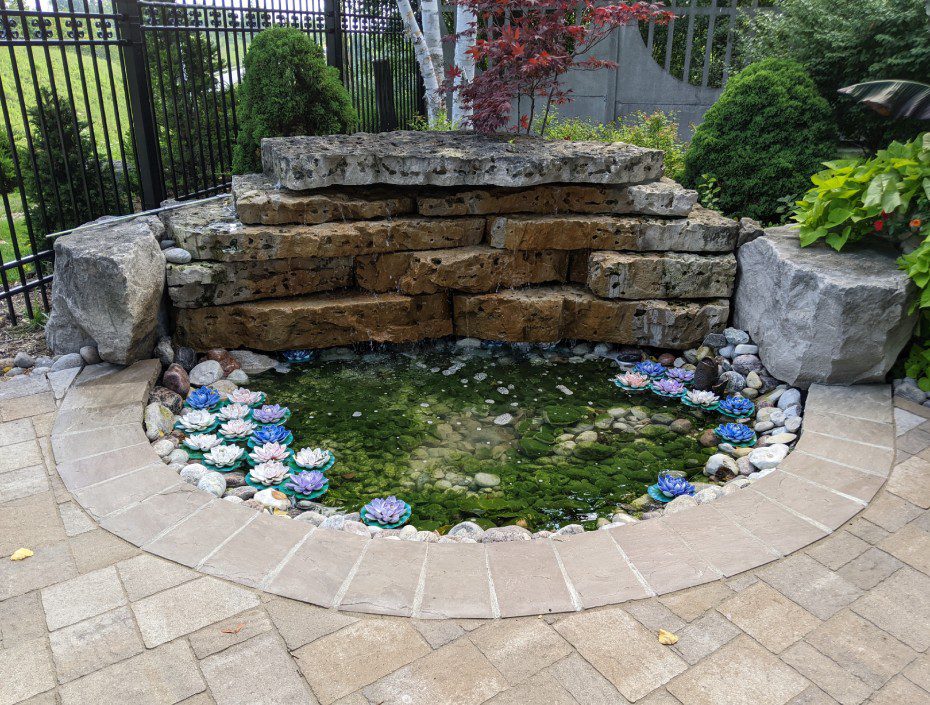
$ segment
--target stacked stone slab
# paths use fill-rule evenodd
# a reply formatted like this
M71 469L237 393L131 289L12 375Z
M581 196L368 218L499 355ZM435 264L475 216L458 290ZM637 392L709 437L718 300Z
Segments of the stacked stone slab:
M550 142L528 137L490 137L467 133L397 133L267 139L262 142L264 174L234 177L232 197L172 212L166 219L170 236L193 256L192 263L168 266L168 288L181 341L196 348L247 347L262 350L329 347L367 341L404 342L453 335L514 342L577 339L684 349L726 325L736 270L737 223L696 205L696 194L662 177L662 152L620 144Z

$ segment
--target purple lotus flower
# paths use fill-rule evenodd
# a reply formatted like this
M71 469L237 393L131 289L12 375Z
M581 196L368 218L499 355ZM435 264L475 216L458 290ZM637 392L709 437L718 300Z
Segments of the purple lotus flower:
M393 496L385 498L376 498L364 506L363 510L367 518L382 525L396 524L402 518L408 508L407 503Z
M676 477L669 474L661 474L658 479L657 483L658 487L662 493L669 497L675 497L683 495L693 495L695 492L695 487L684 478Z
M282 407L277 404L272 405L264 405L259 409L252 411L252 418L256 421L263 424L272 424L276 423L285 417L288 413L289 409L286 407Z
M685 383L691 382L695 376L693 371L680 368L669 368L666 374L668 378Z
M635 371L639 373L655 379L665 376L666 372L665 366L657 362L647 361L637 363L634 367Z
M682 382L672 379L661 379L652 383L652 389L659 394L666 396L681 396L685 390L684 384Z
M301 495L309 495L319 491L327 485L328 481L324 474L318 471L310 471L292 474L291 478L285 487Z

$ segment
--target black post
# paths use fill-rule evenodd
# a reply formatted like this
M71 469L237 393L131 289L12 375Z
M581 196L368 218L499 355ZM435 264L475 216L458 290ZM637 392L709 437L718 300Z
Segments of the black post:
M120 36L124 42L121 48L126 75L133 138L141 181L143 210L157 208L166 197L165 185L159 159L160 151L155 125L148 71L145 59L144 40L141 25L141 9L137 0L116 0L116 9L120 16Z
M397 130L398 124L394 96L393 78L389 59L377 59L372 62L373 66L377 111L379 116L379 129L383 132Z
M341 80L345 83L344 68L344 41L340 13L340 0L324 0L324 13L326 53L328 64L338 69Z

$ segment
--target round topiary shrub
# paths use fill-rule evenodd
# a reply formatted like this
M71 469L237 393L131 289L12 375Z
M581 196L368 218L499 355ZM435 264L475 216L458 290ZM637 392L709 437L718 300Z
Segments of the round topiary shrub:
M233 157L233 172L238 174L261 171L260 141L263 137L330 134L351 131L358 120L348 92L340 81L338 71L327 65L323 49L299 29L288 27L275 27L261 31L252 42L244 59L245 75L237 91L237 103L240 127Z
M714 177L720 188L718 206L724 213L750 217L763 221L777 220L780 198L802 194L808 188L810 176L821 169L821 163L834 157L836 149L836 127L829 104L817 91L811 79L797 62L781 59L767 59L751 65L730 79L718 101L708 110L696 131L685 157L685 182L695 187L705 174Z

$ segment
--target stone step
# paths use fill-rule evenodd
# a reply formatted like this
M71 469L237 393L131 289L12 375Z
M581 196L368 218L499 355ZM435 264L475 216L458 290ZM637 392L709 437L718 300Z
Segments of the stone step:
M180 308L217 305L268 298L297 296L353 286L354 278L352 257L253 260L244 262L226 262L198 261L183 265L167 265L168 294L173 305Z
M365 186L373 184L424 186L484 186L524 187L547 183L593 183L608 184L641 183L656 180L662 176L663 151L619 143L571 142L520 135L485 135L467 132L430 132L399 131L387 133L267 138L261 141L264 172L290 190L316 189L331 186Z
M695 302L651 300L604 300L581 288L564 285L515 290L476 295L457 294L453 298L454 329L457 336L516 342L550 342L565 339L575 339L676 349L685 349L698 345L707 333L723 330L729 317L729 300L723 299Z
M737 270L734 254L714 255L701 255L689 253L639 253L594 251L586 257L577 257L570 277L573 282L584 283L596 296L612 299L698 299L731 297Z
M196 207L170 212L165 219L172 238L198 260L235 261L319 257L328 258L404 250L438 249L479 244L484 237L485 219L480 217L439 220L409 217L386 220L323 223L315 225L245 225L239 222L229 200L217 200Z
M697 192L683 187L672 180L664 178L651 183L619 186L558 184L537 186L525 189L450 190L446 192L420 193L416 197L417 210L422 216L437 217L480 215L499 215L529 213L541 215L564 213L601 214L635 214L659 216L688 216L697 202Z
M414 198L397 189L388 189L376 187L327 189L315 191L292 191L277 187L273 180L261 174L251 174L232 177L232 196L239 219L245 224L279 225L284 224L316 224L334 221L344 221L388 218L411 214L415 211Z
M666 219L647 217L620 217L597 215L505 216L489 219L489 244L493 247L522 250L560 249L567 250L677 251L682 252L731 252L735 250L739 227L738 223L710 210L695 206L688 218Z
M375 292L397 291L407 294L425 294L447 289L474 293L491 292L503 287L515 287L533 284L564 281L567 274L569 253L560 251L510 251L482 246L471 246L460 248L426 251L392 253L360 256L356 258L356 278L359 288Z
M302 348L326 348L370 341L401 343L446 336L453 333L449 297L445 294L415 296L345 292L337 294L320 294L297 298L261 301L191 309L178 309L176 336L179 343L201 350L219 347L233 349L244 347L265 351L275 351Z

